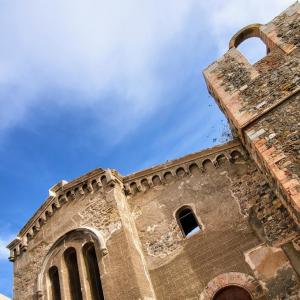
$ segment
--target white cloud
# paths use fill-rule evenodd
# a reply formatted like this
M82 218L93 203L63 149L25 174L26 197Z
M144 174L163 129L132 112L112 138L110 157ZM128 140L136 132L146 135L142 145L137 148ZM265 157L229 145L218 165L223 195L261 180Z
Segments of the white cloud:
M1 240L0 241L0 260L3 259L7 259L9 255L9 252L7 248L6 250L5 244L6 243Z
M197 38L214 40L221 54L226 48L233 30L252 22L266 22L294 1L286 0L230 0L226 1L220 0L203 1L189 0L150 0L105 1L101 0L34 0L22 1L1 1L0 20L0 137L7 130L25 120L31 108L36 105L49 105L54 102L63 101L62 105L95 105L97 109L104 105L111 92L115 97L109 97L113 110L106 114L99 108L99 118L104 126L114 126L125 132L138 125L141 119L155 111L162 101L171 101L163 97L165 82L157 70L165 50L176 40L179 44L186 31L202 27L209 35ZM43 91L71 91L77 94L77 98L44 100ZM197 22L189 25L191 13L198 16Z
M132 106L128 113L132 118L139 118L143 114L155 107L162 86L154 70L158 63L159 54L180 31L192 6L192 1L140 1L136 0L120 1L81 0L63 1L54 0L50 1L30 0L25 2L16 1L2 2L0 17L0 37L1 41L0 56L0 84L3 88L0 100L0 130L12 126L23 118L32 105L41 104L44 100L38 94L44 90L70 90L80 95L74 99L65 100L68 104L89 105L103 101L105 94L113 92L116 110L116 114L122 112L126 107ZM109 117L116 122L118 115Z
M219 0L211 0L208 4L203 1L202 4L202 9L206 11L207 19L212 34L219 48L219 55L225 52L228 48L229 41L233 34L244 26L254 23L267 23L284 10L291 4L295 3L295 0L229 0L225 1Z
M9 256L9 251L6 247L13 239L15 237L11 236L7 237L9 238L4 238L0 237L0 260L7 260Z

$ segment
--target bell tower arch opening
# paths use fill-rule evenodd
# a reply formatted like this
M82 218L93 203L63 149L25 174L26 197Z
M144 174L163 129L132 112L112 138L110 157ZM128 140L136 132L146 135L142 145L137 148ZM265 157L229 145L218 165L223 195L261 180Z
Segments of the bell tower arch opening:
M259 37L252 37L250 38L249 38L243 42L238 46L238 50L243 54L243 56L247 58L248 62L253 65L254 64L259 61L265 57L268 51L267 47L266 46Z
M230 41L229 45L229 49L234 48L238 48L241 53L246 57L250 64L254 64L258 61L265 57L270 51L269 42L268 38L261 32L261 24L252 24L243 28L234 35Z

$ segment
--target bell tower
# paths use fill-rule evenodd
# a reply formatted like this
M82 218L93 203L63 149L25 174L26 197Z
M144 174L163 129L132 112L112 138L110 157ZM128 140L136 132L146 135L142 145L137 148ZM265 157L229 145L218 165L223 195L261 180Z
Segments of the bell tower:
M266 25L256 24L250 25L242 29L231 39L228 51L222 57L205 69L204 75L209 91L227 117L234 133L238 136L249 153L266 176L274 190L298 225L300 224L300 4L297 2ZM266 56L254 64L250 64L237 48L242 42L251 37L258 37L266 44Z

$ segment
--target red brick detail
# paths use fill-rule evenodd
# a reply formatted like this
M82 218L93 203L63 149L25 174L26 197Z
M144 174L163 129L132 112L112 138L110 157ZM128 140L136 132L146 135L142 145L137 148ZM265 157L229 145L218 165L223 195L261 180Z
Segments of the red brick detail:
M239 286L243 288L248 291L251 296L253 300L260 299L263 295L263 290L259 283L256 279L251 276L247 274L235 272L220 274L210 281L200 295L199 300L212 300L215 294L221 289L225 287L230 285Z
M284 153L278 149L272 146L269 150L266 146L266 139L259 139L254 141L253 142L253 146L256 150L258 155L262 161L264 165L266 165L271 174L273 178L277 179L279 185L288 197L290 204L294 210L291 213L294 217L295 221L299 223L300 222L296 215L294 216L294 211L298 216L300 213L300 194L299 190L300 184L298 178L291 178L287 169L285 168L281 168L276 164L285 157ZM284 203L289 210L290 210L289 203Z

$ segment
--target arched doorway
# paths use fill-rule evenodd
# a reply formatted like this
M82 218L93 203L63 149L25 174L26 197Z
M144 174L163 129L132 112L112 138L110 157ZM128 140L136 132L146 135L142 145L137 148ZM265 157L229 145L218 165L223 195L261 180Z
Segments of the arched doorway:
M233 286L228 286L218 291L213 298L213 300L252 300L252 298L248 292L244 289L238 286L231 285Z

